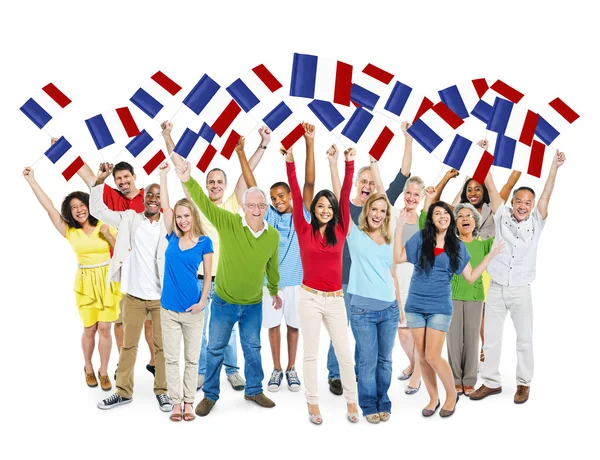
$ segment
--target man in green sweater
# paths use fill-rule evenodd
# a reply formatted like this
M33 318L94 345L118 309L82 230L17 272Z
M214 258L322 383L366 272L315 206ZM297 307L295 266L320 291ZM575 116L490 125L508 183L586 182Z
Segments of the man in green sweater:
M190 162L185 161L176 168L176 172L199 209L214 226L219 233L220 245L219 264L215 281L215 293L211 306L206 377L203 388L205 398L196 406L196 415L207 416L220 396L219 379L225 349L235 323L239 322L240 341L244 355L246 384L245 389L245 399L254 402L263 407L274 407L275 403L264 395L262 387L263 373L260 350L260 337L262 318L262 290L265 274L267 278L267 287L273 298L274 308L281 308L282 300L277 296L279 282L278 259L279 233L265 221L265 216L268 205L265 193L257 187L248 188L243 197L244 216L233 214L216 206L206 195L199 184L192 178Z

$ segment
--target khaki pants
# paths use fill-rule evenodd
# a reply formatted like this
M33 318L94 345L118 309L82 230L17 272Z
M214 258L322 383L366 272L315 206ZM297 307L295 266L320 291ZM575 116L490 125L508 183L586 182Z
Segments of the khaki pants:
M477 379L477 373L479 362L479 336L483 307L483 301L471 301L453 300L453 313L447 336L448 361L452 369L455 385L475 386Z
M201 345L202 332L204 323L204 310L196 315L189 312L177 312L162 308L161 313L161 322L164 346L164 353L168 391L172 404L181 404L182 400L186 403L193 404L197 386L197 375L198 362ZM181 393L181 380L179 368L180 352L180 347L182 336L184 344L184 358L185 362L183 384L183 400Z
M154 391L156 395L167 393L167 386L165 374L165 364L163 350L160 314L161 307L160 300L145 300L126 294L123 298L123 314L124 342L119 358L116 385L118 394L125 398L131 398L133 394L134 380L134 371L139 341L147 313L151 312L152 320L153 341L155 352L155 370Z
M303 360L303 369L305 385L305 396L309 404L318 404L318 357L321 323L323 322L330 336L339 365L341 379L345 397L348 404L357 402L357 389L353 358L349 339L348 322L345 305L343 297L327 297L309 292L300 287L298 301L298 312L303 340L304 355Z

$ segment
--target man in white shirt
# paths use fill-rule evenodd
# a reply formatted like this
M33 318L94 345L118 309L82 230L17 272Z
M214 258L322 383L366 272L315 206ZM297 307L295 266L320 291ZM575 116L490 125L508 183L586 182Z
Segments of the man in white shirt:
M471 400L479 400L502 391L499 368L504 322L507 312L510 312L517 336L517 390L513 400L517 404L522 404L528 400L534 364L532 339L533 313L530 285L535 280L537 248L541 232L545 225L550 197L552 193L558 169L565 161L565 154L557 151L553 159L552 165L543 191L536 206L535 201L535 193L530 187L521 187L514 190L511 202L512 208L505 206L489 173L485 182L488 189L496 227L496 238L505 242L505 250L501 253L489 264L488 271L491 281L486 300L486 311L484 320L485 340L484 346L485 360L481 365L481 376L484 384L469 396Z

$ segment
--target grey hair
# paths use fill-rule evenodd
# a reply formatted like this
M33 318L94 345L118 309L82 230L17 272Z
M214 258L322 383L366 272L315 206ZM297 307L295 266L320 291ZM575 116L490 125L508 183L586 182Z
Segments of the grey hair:
M367 171L371 172L371 167L369 166L364 166L360 168L357 173L357 179L363 172Z
M258 187L254 186L249 188L245 191L243 196L242 203L244 205L246 204L248 195L253 192L259 192L263 195L265 204L268 204L268 199L266 194L265 191Z
M423 179L418 176L411 176L405 183L404 185L403 192L406 191L407 188L409 184L413 183L421 187L421 191L420 195L422 195L423 191L426 186L424 181L423 180Z
M213 168L208 172L206 176L206 181L208 185L208 179L209 175L213 172L218 171L222 173L224 178L224 182L227 186L227 176L224 170L223 170L219 168Z
M475 220L475 227L473 231L473 237L477 237L479 234L481 215L472 204L468 203L459 203L454 209L454 213L455 219L461 209L465 208L472 212ZM458 234L458 224L457 226L457 236Z
M152 183L152 184L147 185L144 190L144 196L146 196L151 188L154 186L159 187L160 189L160 185L156 183Z

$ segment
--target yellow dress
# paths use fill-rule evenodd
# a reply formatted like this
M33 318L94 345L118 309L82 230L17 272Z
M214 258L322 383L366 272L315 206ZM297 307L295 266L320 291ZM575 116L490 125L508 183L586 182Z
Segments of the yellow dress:
M109 263L101 266L92 268L78 268L75 277L74 287L76 302L84 327L89 327L99 322L112 322L118 319L120 308L119 303L121 299L120 284L115 282L107 283ZM79 266L88 266L102 264L110 261L110 246L100 232L100 227L104 224L98 220L97 226L89 237L82 229L67 226L66 237L75 252ZM111 233L117 233L111 227Z

